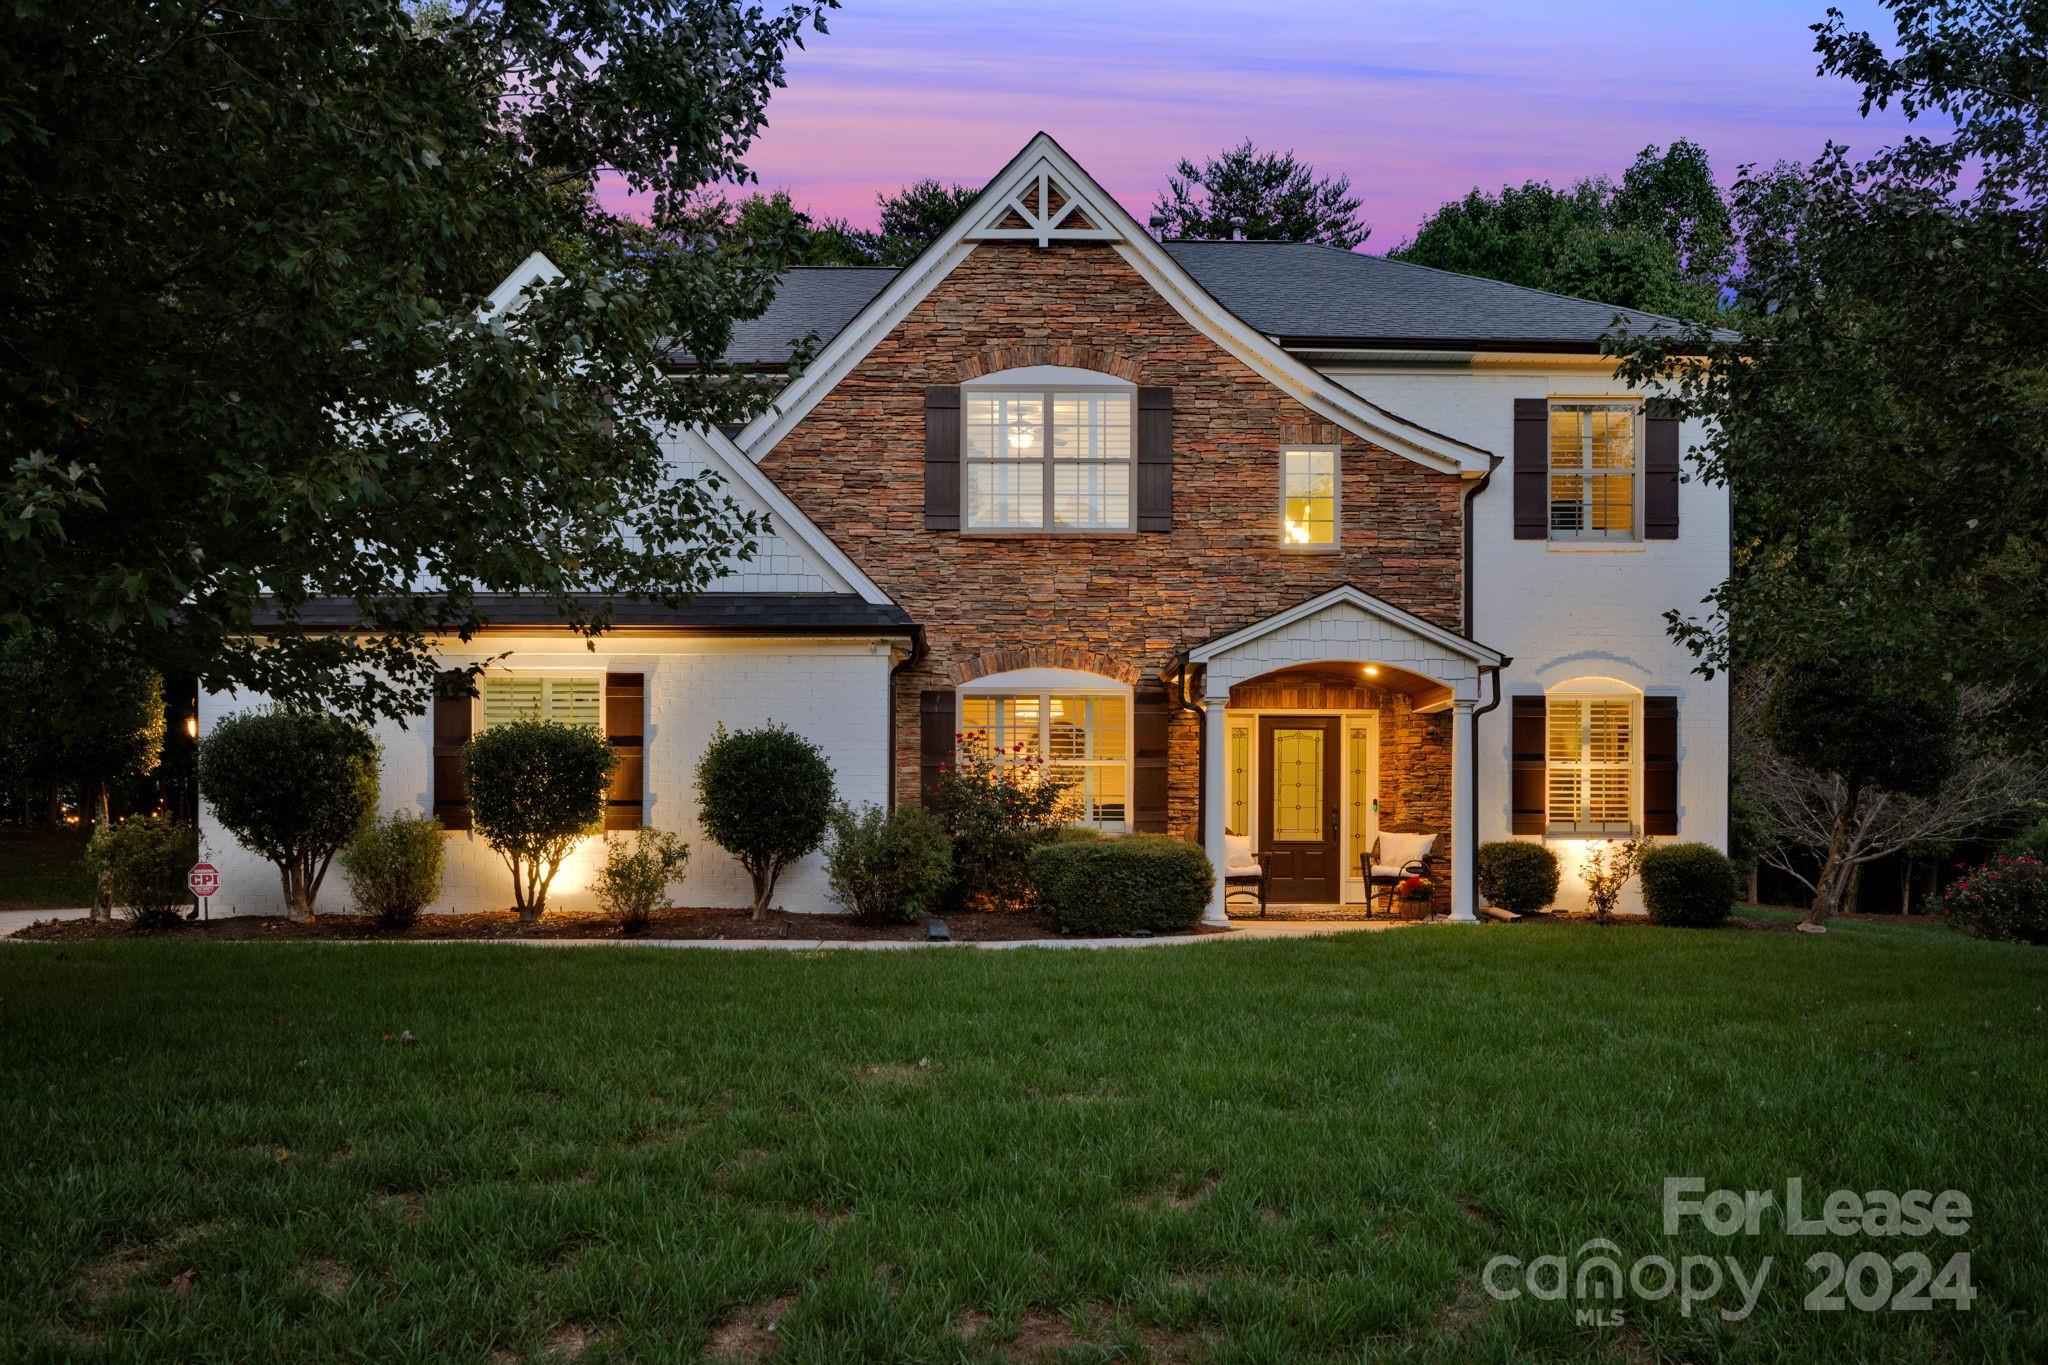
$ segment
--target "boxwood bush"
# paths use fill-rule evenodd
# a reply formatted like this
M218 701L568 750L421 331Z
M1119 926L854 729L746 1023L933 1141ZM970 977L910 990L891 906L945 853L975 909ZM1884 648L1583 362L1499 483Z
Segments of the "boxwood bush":
M1651 847L1642 854L1639 869L1645 903L1650 919L1657 924L1690 927L1714 927L1726 921L1739 890L1735 865L1717 849L1703 843L1677 843Z
M403 929L415 923L420 912L438 896L443 877L443 826L434 816L401 811L363 823L339 857L357 911L374 917L384 928Z
M1032 851L1028 865L1038 905L1052 915L1063 933L1099 937L1122 936L1138 931L1185 932L1197 926L1210 899L1215 874L1203 850L1194 844L1160 835L1129 835L1116 838L1049 843Z
M114 902L125 910L136 927L146 929L164 928L174 924L191 900L185 876L199 854L195 827L158 816L98 825L86 849L86 865L96 878L106 879Z
M861 923L877 924L913 922L935 908L952 880L952 840L936 817L919 807L901 806L891 812L873 804L835 807L830 817L831 839L825 863L832 895Z
M1522 841L1501 841L1482 844L1477 851L1477 889L1488 905L1517 913L1529 913L1545 909L1555 901L1560 881L1560 867L1556 854L1544 844Z

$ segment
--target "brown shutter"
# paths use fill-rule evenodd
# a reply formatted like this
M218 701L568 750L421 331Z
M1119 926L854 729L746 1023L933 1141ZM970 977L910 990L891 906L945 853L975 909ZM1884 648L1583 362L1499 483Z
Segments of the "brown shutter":
M1646 539L1677 539L1679 532L1680 445L1679 420L1667 402L1653 400L1645 406L1645 445L1644 534Z
M474 728L474 707L473 684L465 671L444 672L437 678L433 706L432 788L433 812L447 830L466 830L472 827L463 761L464 751Z
M961 392L959 386L932 386L925 389L925 492L924 523L927 530L956 531L960 529L961 487L960 455L961 451Z
M1511 832L1517 834L1544 834L1547 820L1547 752L1546 748L1547 700L1540 696L1519 696L1512 699L1511 739Z
M1678 703L1676 697L1644 697L1643 712L1644 797L1644 834L1675 836L1678 832Z
M618 759L607 796L603 825L606 830L640 829L644 821L644 776L645 686L644 673L607 673L604 686L605 725L607 737Z
M1139 833L1167 833L1167 762L1171 707L1164 687L1143 687L1134 692L1132 804L1131 829Z
M957 729L954 692L947 688L921 691L920 722L920 804L940 775L940 769L954 760Z
M1170 532L1172 527L1173 389L1164 387L1148 387L1138 389L1138 448L1136 529L1141 532Z
M1549 408L1548 399L1514 399L1513 451L1514 539L1548 539L1548 440Z

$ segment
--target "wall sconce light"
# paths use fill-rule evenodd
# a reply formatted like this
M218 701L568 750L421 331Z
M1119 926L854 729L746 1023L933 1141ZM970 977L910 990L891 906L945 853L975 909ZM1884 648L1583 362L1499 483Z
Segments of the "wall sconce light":
M188 738L193 739L197 738L199 725L196 713L186 717L184 724L184 729Z

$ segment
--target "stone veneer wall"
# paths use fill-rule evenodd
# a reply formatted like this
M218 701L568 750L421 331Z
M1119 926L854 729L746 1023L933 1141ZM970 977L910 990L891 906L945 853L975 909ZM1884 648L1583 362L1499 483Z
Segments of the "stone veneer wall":
M1347 582L1449 629L1461 627L1462 515L1460 480L1340 433L1195 330L1107 244L982 243L760 461L781 488L925 629L929 656L896 677L896 761L898 799L917 799L920 692L1014 667L1071 665L1070 658L1113 661L1092 670L1133 682L1155 679L1178 652ZM1172 532L1101 536L987 536L923 528L924 390L1009 368L1043 364L1079 366L1174 390L1174 510ZM1342 538L1334 553L1281 548L1277 527L1279 447L1307 441L1339 443ZM1181 714L1169 735L1169 829L1196 838L1199 755L1195 716Z

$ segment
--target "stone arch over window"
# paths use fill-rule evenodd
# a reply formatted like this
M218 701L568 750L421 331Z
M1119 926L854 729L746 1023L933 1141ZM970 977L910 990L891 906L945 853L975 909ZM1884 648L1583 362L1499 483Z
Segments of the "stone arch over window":
M1013 648L990 652L966 660L953 667L953 681L957 684L973 683L997 674L1029 669L1051 668L1099 675L1129 687L1135 686L1142 678L1141 668L1127 659L1102 654L1079 647L1055 644Z
M986 347L959 364L959 380L964 383L1008 370L1047 366L1096 371L1136 385L1140 367L1136 359L1099 347L1065 344L1024 343Z

